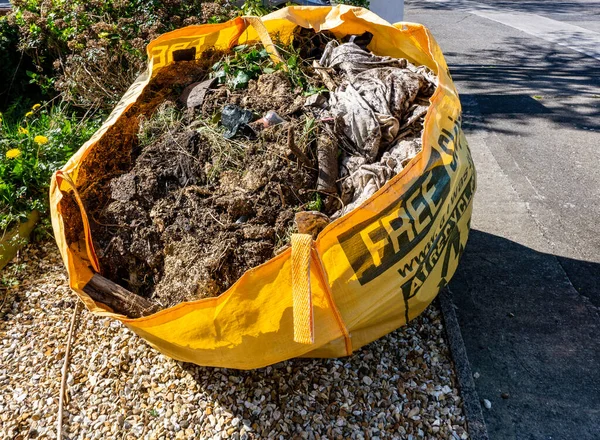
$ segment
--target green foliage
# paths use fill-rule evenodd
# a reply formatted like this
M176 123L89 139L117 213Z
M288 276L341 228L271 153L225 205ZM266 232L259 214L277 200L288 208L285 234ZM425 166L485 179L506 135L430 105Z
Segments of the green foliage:
M301 90L305 96L323 92L325 88L315 86L310 83L310 79L304 71L311 66L310 60L302 59L298 50L291 45L284 45L276 43L283 62L278 64L273 62L268 52L260 45L242 45L234 47L232 54L228 55L222 60L213 65L211 76L218 79L219 84L226 84L231 90L243 89L247 87L250 80L256 79L262 74L272 73L278 70L284 70L293 86Z
M308 211L321 211L323 207L323 201L321 196L319 193L315 193L315 194L312 201L307 204L306 209Z
M30 79L29 83L37 85L40 89L41 93L44 95L51 95L54 84L54 78L50 78L43 75L38 74L38 73L27 70L26 74Z
M370 1L368 0L335 0L334 3L341 4L343 4L368 8L370 7Z
M302 42L296 47L292 44L283 44L276 34L275 39L275 44L287 68L285 70L290 81L295 88L301 91L304 96L308 96L321 93L328 90L324 87L316 85L314 79L305 72L312 70L313 59L302 56ZM282 68L281 64L278 68Z
M99 125L98 119L87 119L81 120L74 115L67 112L64 105L49 105L41 106L37 104L23 116L16 114L16 105L3 114L0 124L0 230L5 230L18 221L25 219L31 210L36 209L43 213L47 212L49 183L52 173L64 164L71 156L95 131Z
M277 45L279 51L287 66L287 70L286 72L291 83L297 88L301 89L306 96L308 96L320 92L323 88L320 89L313 86L310 82L310 78L306 75L305 70L311 66L312 60L303 59L300 55L300 50L291 45L282 46L279 42Z
M316 119L313 117L305 116L304 123L300 132L300 134L295 141L299 149L303 151L307 151L311 149L311 146L316 139L317 135L317 129L318 125Z
M241 11L242 15L253 16L263 16L271 12L269 8L263 5L262 0L246 0L241 7Z
M84 109L99 107L107 110L112 108L146 64L146 45L162 33L191 24L223 22L237 15L264 15L271 9L264 6L261 0L248 0L238 9L230 1L180 0L12 0L14 9L7 19L0 19L0 74L7 79L15 70L14 66L22 61L18 52L14 50L2 50L8 46L17 48L29 57L25 61L34 65L24 68L30 71L30 81L39 86L43 92L49 95L60 93L65 100ZM337 2L367 7L369 2L365 0L345 0ZM248 78L241 72L237 81L242 87ZM302 83L302 77L291 77L292 81Z
M0 111L4 110L8 104L14 102L18 97L29 96L33 96L38 99L39 92L36 87L30 85L27 76L26 71L35 69L30 58L19 51L18 46L19 39L18 32L18 28L10 23L7 17L0 17L0 85Z
M258 78L261 74L274 72L279 68L271 59L268 52L264 48L257 46L240 45L235 47L232 54L227 56L212 67L212 77L217 78L220 84L227 84L229 88L233 90L246 88L250 80Z
M23 272L28 264L25 263L13 263L2 270L0 281L0 286L4 288L9 288L18 286L20 283L19 278L19 274Z
M53 88L53 93L61 93L66 100L85 109L96 107L108 109L112 108L146 64L146 45L161 34L187 25L223 21L236 15L235 7L221 5L222 1L186 0L52 0L12 0L14 9L8 18L8 23L17 28L19 48L33 58L35 64L34 75L30 78L42 87Z

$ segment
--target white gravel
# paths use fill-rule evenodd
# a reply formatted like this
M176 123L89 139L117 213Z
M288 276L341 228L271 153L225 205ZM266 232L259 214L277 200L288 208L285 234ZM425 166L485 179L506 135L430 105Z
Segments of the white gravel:
M251 372L199 367L174 361L159 354L118 322L93 316L84 310L80 314L72 352L63 430L65 438L80 439L232 438L237 439L271 438L362 439L390 438L413 439L467 439L466 424L439 311L433 306L409 325L362 349L349 358L324 360L294 360ZM18 260L1 273L6 280L19 264L23 266L17 276L21 285L0 291L0 338L1 342L0 381L0 439L55 438L59 383L70 318L76 297L67 287L66 275L54 243L28 246Z

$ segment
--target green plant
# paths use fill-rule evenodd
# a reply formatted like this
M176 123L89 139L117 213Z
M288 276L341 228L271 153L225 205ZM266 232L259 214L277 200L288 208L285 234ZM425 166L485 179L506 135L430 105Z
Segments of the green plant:
M19 36L18 27L10 23L6 16L0 18L0 85L0 111L4 111L8 104L13 102L20 97L22 101L24 97L29 96L35 99L39 98L39 92L36 88L28 83L26 71L35 69L31 59L26 55L18 50Z
M299 127L295 130L301 134L295 139L296 146L302 151L309 151L317 136L317 129L318 125L316 119L311 116L305 116L304 121L299 123Z
M241 45L234 47L232 54L226 56L223 60L216 63L213 67L212 77L217 78L220 84L227 84L230 89L242 89L247 87L250 80L255 79L263 73L273 73L279 68L271 59L267 51L259 46Z
M327 87L318 86L315 82L314 77L310 76L306 72L312 69L313 58L307 58L302 56L301 51L301 45L296 45L292 44L286 45L277 40L275 44L286 65L286 73L290 81L294 87L301 90L304 96L309 96L327 91Z
M343 4L368 8L370 7L370 1L368 0L336 0L332 3Z
M323 207L323 201L321 196L319 193L315 193L314 197L313 195L313 200L306 205L306 210L309 211L321 211Z
M9 109L2 117L0 124L0 230L5 231L17 222L25 219L30 211L37 210L46 214L48 205L48 193L50 178L53 172L64 164L69 157L95 132L99 125L99 120L90 118L81 119L68 112L65 105L37 104L23 116L16 116L14 107Z
M5 289L18 286L20 283L19 278L19 274L23 272L27 267L26 263L16 263L16 262L6 267L3 271L0 280L0 287ZM8 295L5 292L4 295ZM4 303L4 299L3 301L0 303Z
M270 8L264 5L262 0L246 0L241 7L241 11L242 15L257 16L264 16L270 12Z
M51 95L54 84L55 79L27 70L26 74L30 79L29 83L37 85L40 89L41 93L44 95Z
M250 80L258 78L261 74L270 73L280 70L284 70L293 86L302 90L303 95L307 96L325 91L324 87L318 87L311 83L311 79L305 72L311 65L311 60L302 59L298 50L292 45L286 45L276 42L277 48L282 58L282 64L273 62L268 52L261 45L242 45L234 47L232 54L228 55L222 60L213 65L211 76L218 79L219 84L225 84L233 90L246 88Z
M224 1L186 0L52 0L12 0L13 12L8 16L7 23L18 30L18 47L34 60L35 68L29 70L35 74L31 79L42 85L52 87L51 93L61 93L63 98L77 106L87 109L98 107L106 109L112 108L146 64L146 45L160 34L187 25L221 21L236 15L238 10Z

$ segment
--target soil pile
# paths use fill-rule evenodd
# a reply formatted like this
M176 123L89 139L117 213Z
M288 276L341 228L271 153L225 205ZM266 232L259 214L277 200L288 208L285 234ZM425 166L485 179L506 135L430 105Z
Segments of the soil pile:
M422 121L435 86L432 74L403 60L377 57L367 51L356 42L338 42L331 36L304 31L285 52L288 72L271 63L260 48L237 48L235 54L202 73L176 93L171 94L152 116L141 123L129 169L105 183L103 189L110 196L107 204L91 206L92 232L103 276L165 308L186 301L217 296L231 286L244 272L269 260L288 244L292 232L318 233L329 221L329 217L339 217L358 205L398 172L419 151ZM400 95L385 91L385 83L391 76ZM364 112L350 111L355 93ZM346 52L355 57L350 64L339 61ZM239 68L250 59L259 69ZM360 76L378 79L362 86ZM365 100L379 99L378 105L365 107ZM361 72L357 70L356 56L362 57Z

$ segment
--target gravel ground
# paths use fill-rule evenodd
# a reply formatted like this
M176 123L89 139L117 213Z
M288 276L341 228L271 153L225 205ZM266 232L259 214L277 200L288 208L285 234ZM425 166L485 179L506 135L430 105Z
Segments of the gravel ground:
M93 316L84 310L80 313L71 354L63 430L66 438L81 439L116 438L120 439L157 438L227 438L242 439L265 438L345 438L467 439L466 424L439 310L433 306L408 326L373 343L348 358L325 360L293 360L252 372L199 367L174 361L159 354L118 322ZM0 333L1 343L0 396L0 439L55 438L59 386L69 324L76 297L67 287L66 275L54 243L29 246L2 274L5 280L17 272L18 286L0 291Z

